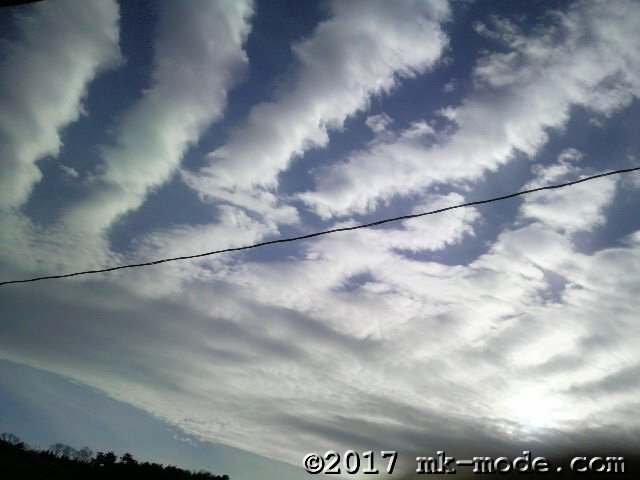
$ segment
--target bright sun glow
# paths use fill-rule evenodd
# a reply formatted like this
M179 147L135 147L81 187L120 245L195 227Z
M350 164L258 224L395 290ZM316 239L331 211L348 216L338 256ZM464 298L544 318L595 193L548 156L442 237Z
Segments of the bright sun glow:
M529 386L516 391L514 395L507 403L507 410L508 418L520 424L523 429L532 433L536 431L555 426L560 419L560 411L561 403L558 398L541 387Z

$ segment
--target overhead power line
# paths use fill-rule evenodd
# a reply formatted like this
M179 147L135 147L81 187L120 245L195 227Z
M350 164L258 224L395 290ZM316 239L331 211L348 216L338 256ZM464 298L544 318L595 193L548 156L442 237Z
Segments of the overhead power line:
M16 6L25 4L36 3L42 0L3 0L3 4L0 5L0 8Z
M156 265L169 262L199 258L225 253L242 251L275 244L293 242L330 234L372 227L392 222L422 217L460 208L490 203L508 199L541 191L558 189L601 178L640 170L640 167L636 167L607 172L564 183L524 190L506 195L483 200L469 202L420 213L388 218L369 223L348 227L343 227L321 231L304 235L267 241L245 246L228 248L203 253L167 258L153 261L121 265L102 269L88 270L65 274L44 276L25 279L2 281L0 286L11 284L26 283L44 280L68 278L83 275L103 273L130 268L135 268Z

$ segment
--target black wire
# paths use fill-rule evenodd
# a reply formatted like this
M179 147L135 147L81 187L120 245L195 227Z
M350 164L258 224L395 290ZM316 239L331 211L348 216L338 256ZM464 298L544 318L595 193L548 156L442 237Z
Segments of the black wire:
M40 2L42 0L3 0L1 4L0 3L0 8L17 6L20 5Z
M174 261L192 259L224 253L242 251L274 244L292 242L339 232L349 231L381 225L386 223L409 219L440 213L459 208L490 203L540 191L557 189L600 178L640 170L640 166L626 169L617 170L587 177L574 181L516 192L508 195L451 206L430 211L385 219L365 224L322 231L295 237L273 240L245 246L229 248L197 254L168 258L147 262L123 265L102 269L81 271L67 274L45 276L19 280L12 280L0 282L0 286L2 285L33 282L42 280L67 278L81 275L102 273L129 268L134 268L155 265Z

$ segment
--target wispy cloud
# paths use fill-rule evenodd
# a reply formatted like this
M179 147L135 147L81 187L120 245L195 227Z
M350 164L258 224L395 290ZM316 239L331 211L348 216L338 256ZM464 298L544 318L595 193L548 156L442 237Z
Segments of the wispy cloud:
M199 0L186 4L174 1L163 2L158 29L158 39L154 49L155 68L152 87L125 116L120 126L116 147L105 149L103 171L95 181L88 198L75 205L66 213L64 221L74 229L86 232L101 232L120 216L139 207L152 189L166 182L177 169L187 148L196 142L205 127L222 116L228 92L239 80L247 64L243 44L250 30L249 18L252 13L252 1L211 2Z
M316 189L299 195L315 212L325 218L375 210L380 203L395 196L412 195L434 184L459 180L472 181L512 160L518 151L533 157L548 140L548 131L565 127L572 106L581 106L603 115L609 115L630 103L640 92L637 73L640 69L639 59L635 52L639 41L634 32L640 28L640 20L635 3L622 1L610 6L597 2L577 2L565 13L555 12L552 26L538 28L526 35L511 22L496 20L492 28L484 26L481 30L509 50L505 53L490 53L480 59L474 71L477 90L458 106L449 108L440 113L452 124L434 136L432 130L412 127L398 133L395 142L381 142L361 151L351 153L345 160L322 169L317 175Z
M184 432L298 465L306 451L438 448L507 448L528 440L544 447L581 441L587 423L593 438L617 438L612 425L637 439L638 308L640 259L640 233L623 206L639 193L633 182L606 178L487 207L457 209L441 214L259 250L69 280L1 288L0 357L70 377L155 415ZM474 30L498 50L481 51L446 99L462 97L459 104L434 112L390 116L368 108L376 95L392 103L406 76L431 82L430 73L449 44L445 31L454 14L441 2L334 2L309 37L294 44L291 86L269 102L253 105L222 146L205 145L207 167L196 172L179 167L185 153L212 123L223 120L229 91L252 72L243 45L250 35L253 7L249 2L169 2L160 4L151 88L123 115L114 145L103 148L99 173L68 201L61 221L42 226L20 209L37 177L36 159L57 149L60 129L78 116L83 92L96 73L118 59L117 7L104 1L94 19L77 3L76 21L44 15L63 4L45 2L16 25L55 24L68 36L84 18L83 34L95 39L79 54L82 79L69 103L57 103L60 69L71 68L37 34L36 44L19 40L4 60L10 73L37 55L53 55L46 79L25 80L11 108L30 104L30 89L49 88L44 108L15 118L28 123L36 150L26 156L16 153L28 140L2 124L10 139L3 160L18 179L2 192L1 275L146 260L249 244L281 233L355 224L354 216L385 208L419 212L462 203L485 174L526 155L507 191L573 179L605 170L608 163L633 158L633 144L616 160L611 148L597 148L579 135L565 135L578 107L602 118L637 123L627 111L639 94L640 15L630 2L577 2L525 24L494 15L480 17ZM183 221L168 220L159 227L130 229L127 250L110 243L109 231L125 214L137 215L142 204L162 219L167 212L148 202L149 193L178 173L209 219L196 218L187 206L177 208ZM333 155L330 131L350 135L346 119L361 114L365 136L347 155ZM327 150L324 166L310 173L294 171L294 161L316 147ZM82 60L100 46L106 47L100 64ZM283 172L300 177L282 190ZM0 96L14 92L2 75ZM623 213L627 224L606 230ZM445 96L435 81L430 94ZM60 164L67 176L78 172Z
M118 5L114 0L77 2L72 0L59 0L38 3L14 18L20 39L11 43L0 61L0 102L2 106L0 113L0 163L3 173L0 179L0 208L19 207L26 201L33 187L43 176L35 162L49 156L57 156L61 147L60 131L83 114L82 102L90 83L100 72L118 65L121 60L118 43L119 37L118 23L119 17Z
M350 3L332 2L330 8L331 18L319 24L311 36L292 46L297 62L297 72L291 89L284 91L273 101L259 104L253 107L246 121L235 130L227 143L209 154L210 165L195 174L185 174L190 184L203 194L215 197L225 195L220 191L251 190L255 187L275 187L279 173L287 169L294 158L302 155L310 149L327 146L330 131L342 128L346 119L367 107L372 96L388 92L398 85L402 77L412 77L434 66L448 43L440 24L448 18L449 10L446 2L430 2L409 1L392 4L382 1Z

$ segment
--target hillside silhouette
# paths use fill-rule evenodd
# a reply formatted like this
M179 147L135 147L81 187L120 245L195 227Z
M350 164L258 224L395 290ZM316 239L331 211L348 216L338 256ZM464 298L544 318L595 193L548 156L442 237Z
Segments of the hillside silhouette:
M229 475L218 475L205 471L190 471L171 465L166 466L162 464L138 461L130 453L126 453L118 458L112 451L95 453L87 447L77 450L60 442L44 450L31 448L14 434L4 432L0 437L0 479L5 480L105 480L109 479L130 480L136 479L173 480L230 480Z

